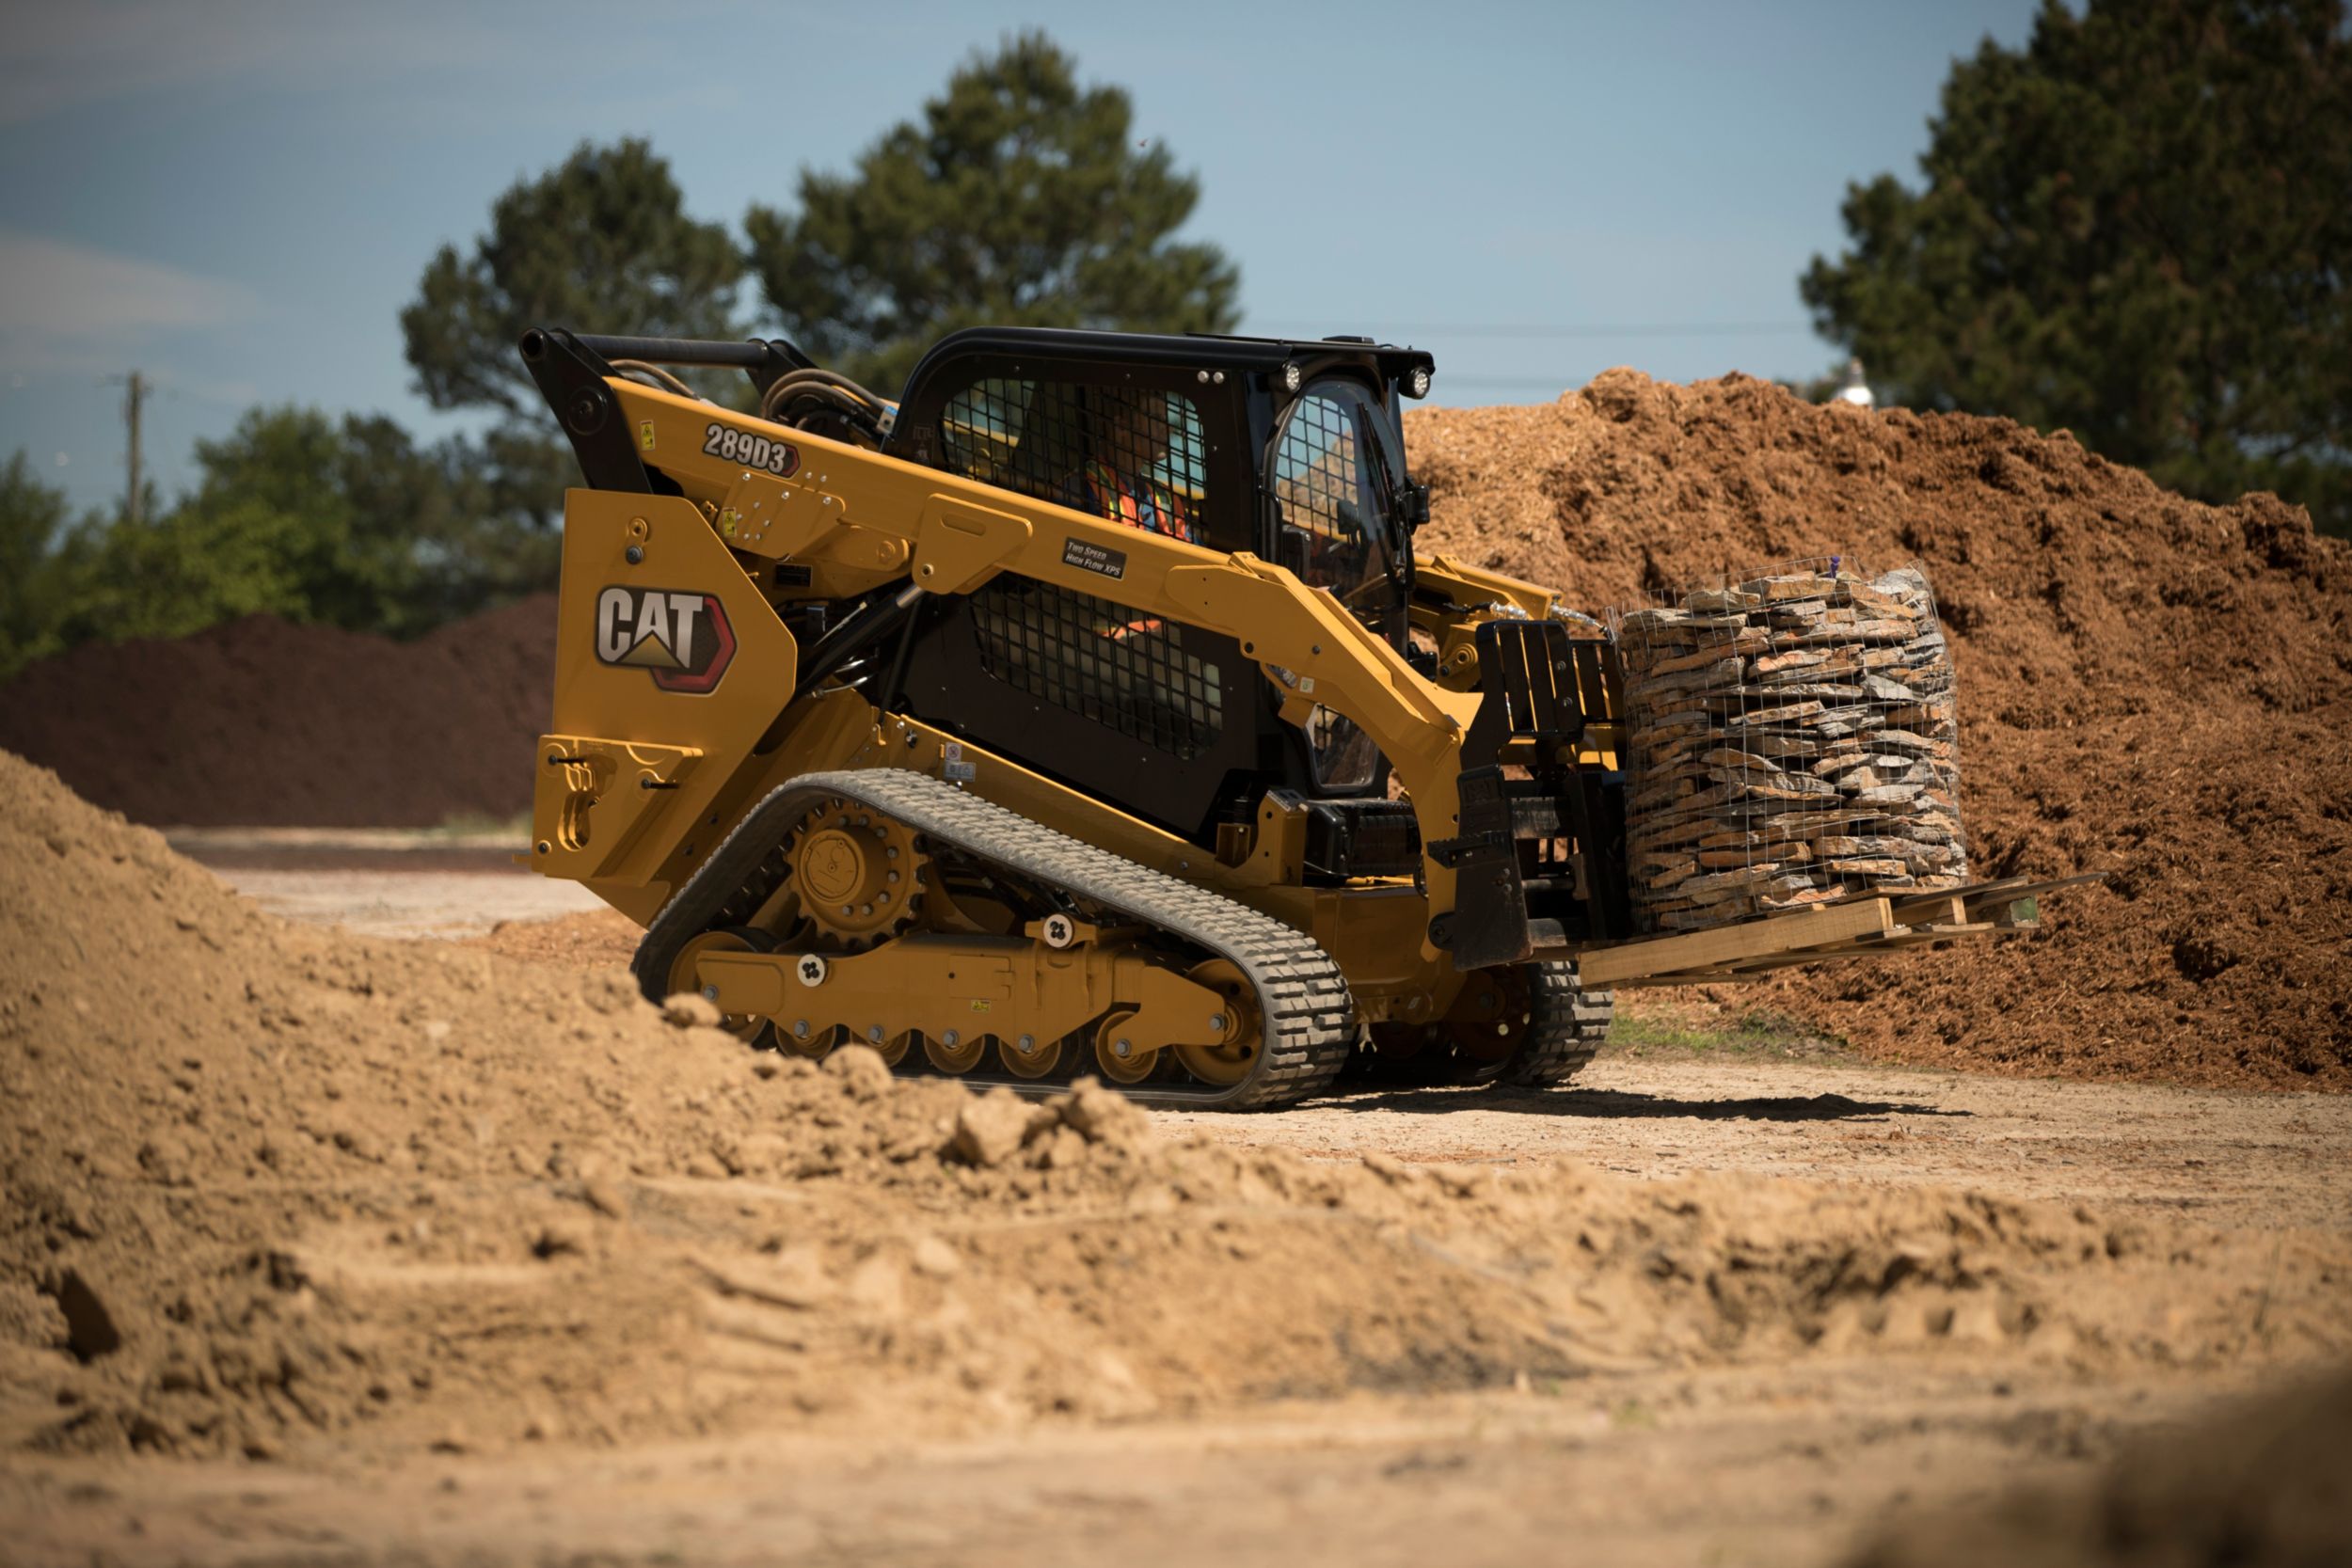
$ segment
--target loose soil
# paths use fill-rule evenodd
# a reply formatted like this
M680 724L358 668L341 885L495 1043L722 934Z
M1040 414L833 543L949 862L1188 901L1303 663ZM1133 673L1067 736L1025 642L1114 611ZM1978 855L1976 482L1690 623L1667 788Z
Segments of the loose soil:
M2305 1199L2212 1216L1880 1172L1864 1184L1702 1168L1652 1180L1597 1168L1561 1142L1505 1165L1470 1150L1247 1148L1271 1122L1232 1117L1215 1137L1094 1091L1041 1105L892 1076L856 1049L821 1067L746 1051L684 1004L651 1008L617 972L284 924L40 770L0 755L0 1529L30 1561L845 1560L1294 1558L1306 1538L1392 1561L1452 1540L1462 1560L1505 1560L1575 1528L1633 1562L1730 1545L1731 1560L1815 1561L1902 1494L2095 1460L2152 1418L2190 1412L2199 1394L2352 1351L2352 1229L2324 1216L2329 1132L2282 1150L2224 1125L2213 1140ZM1891 1132L1903 1107L1833 1104L1798 1087L1828 1129ZM2343 1102L2235 1096L2283 1114Z
M1684 388L1615 370L1549 405L1416 412L1406 441L1434 495L1422 546L1562 587L1576 607L1633 606L1670 587L1814 555L1924 563L1953 644L1962 727L1963 805L1978 876L2109 874L2105 886L2048 899L2044 932L2009 943L1818 971L1720 993L1727 1007L1786 1008L1880 1058L2033 1073L2158 1077L2181 1083L2352 1088L2352 546L2315 535L2307 515L2261 494L2224 508L2195 504L2085 451L2067 436L2042 436L2003 420L1809 405L1770 384L1737 375Z

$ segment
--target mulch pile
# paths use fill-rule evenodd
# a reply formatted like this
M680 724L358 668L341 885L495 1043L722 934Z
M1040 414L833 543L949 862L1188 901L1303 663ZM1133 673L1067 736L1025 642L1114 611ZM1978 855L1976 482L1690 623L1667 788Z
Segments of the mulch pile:
M29 668L0 690L0 746L56 769L85 799L155 826L436 827L456 818L508 818L530 809L532 746L545 725L554 675L555 600L550 594L484 613L407 642L257 615L175 641L86 645Z
M2100 1076L2151 1075L2200 1085L2352 1087L2352 547L2316 535L2306 514L2264 494L2212 507L2164 491L2143 475L2002 420L1809 405L1769 384L1740 376L1683 387L1616 370L1550 405L1414 412L1406 428L1415 467L1433 486L1434 519L1421 546L1562 587L1573 606L1637 608L1679 585L1810 557L1919 562L1932 584L1956 670L1971 878L2109 872L2106 883L2046 900L2046 931L2000 945L1848 965L1718 992L1727 1006L1789 1011L1878 1056L1969 1068Z

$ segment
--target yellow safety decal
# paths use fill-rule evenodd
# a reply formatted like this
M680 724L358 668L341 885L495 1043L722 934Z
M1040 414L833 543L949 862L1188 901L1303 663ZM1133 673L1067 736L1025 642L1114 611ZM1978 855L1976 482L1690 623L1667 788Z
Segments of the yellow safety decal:
M650 420L641 421L640 432L640 444L643 451L650 451L656 449L656 428L654 422Z

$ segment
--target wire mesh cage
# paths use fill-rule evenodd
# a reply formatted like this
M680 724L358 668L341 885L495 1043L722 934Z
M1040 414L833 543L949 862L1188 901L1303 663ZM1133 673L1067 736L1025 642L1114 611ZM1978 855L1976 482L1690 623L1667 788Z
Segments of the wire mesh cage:
M1054 380L985 379L975 383L946 403L941 418L942 450L950 471L1120 523L1198 543L1204 503L1206 445L1200 412L1190 398L1169 390Z
M1184 650L1181 628L1096 597L1036 582L986 585L971 598L983 670L1027 695L1087 717L1127 737L1186 761L1216 744L1223 725L1224 696L1221 667Z
M1297 536L1299 555L1286 562L1310 581L1352 586L1369 578L1369 568L1383 553L1384 519L1375 459L1369 463L1357 429L1363 398L1351 387L1311 388L1291 404L1271 461L1271 485L1284 525Z
M1952 662L1927 577L1915 562L1882 574L1841 555L1789 562L1766 572L1680 586L1609 616L1627 678L1628 855L1636 921L1644 930L1692 930L1884 890L1923 891L1962 885L1966 879L1966 845L1959 803L1958 737Z

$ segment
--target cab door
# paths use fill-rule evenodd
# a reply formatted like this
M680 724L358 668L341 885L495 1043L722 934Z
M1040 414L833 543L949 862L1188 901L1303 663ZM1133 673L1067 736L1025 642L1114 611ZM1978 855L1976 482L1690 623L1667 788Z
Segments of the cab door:
M1265 492L1272 503L1277 560L1311 586L1327 590L1368 626L1403 650L1406 637L1404 545L1396 499L1403 476L1392 458L1396 443L1377 393L1363 381L1335 374L1310 382L1282 411L1268 455ZM1350 720L1319 705L1307 727L1308 749L1316 784L1323 792L1344 794L1370 789L1378 780L1381 758L1370 740Z

